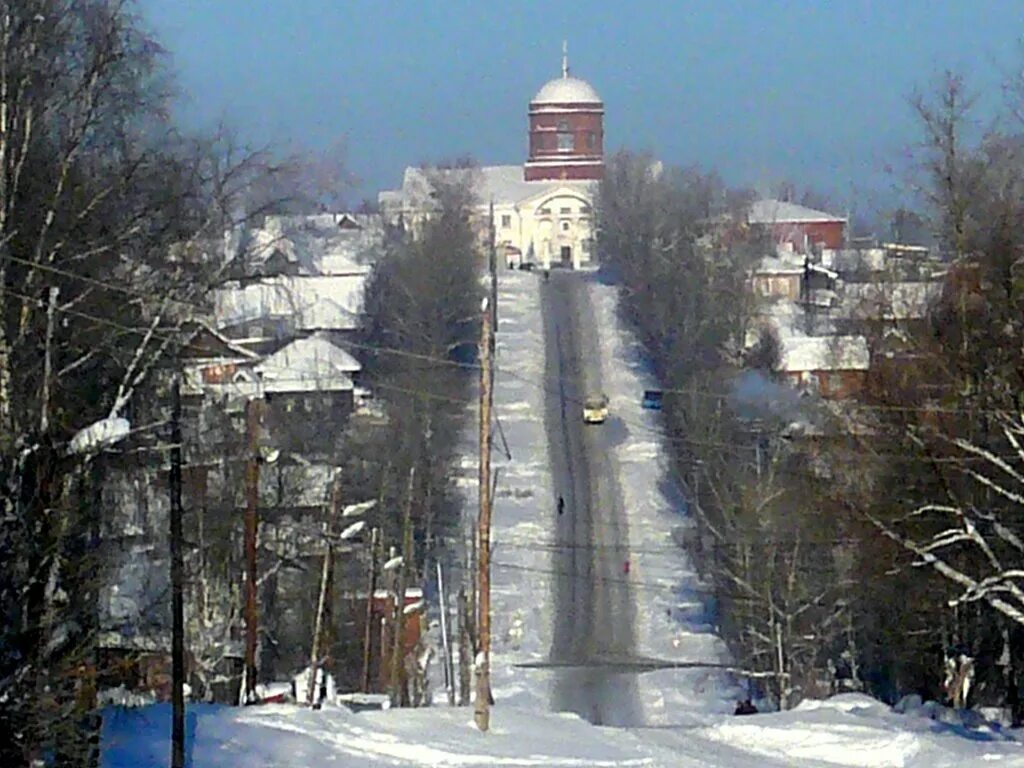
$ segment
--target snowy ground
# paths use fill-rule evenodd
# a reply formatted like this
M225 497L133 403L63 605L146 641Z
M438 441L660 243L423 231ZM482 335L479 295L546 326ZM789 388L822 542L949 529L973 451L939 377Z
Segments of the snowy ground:
M329 766L362 767L407 766L599 768L621 766L704 768L783 768L844 768L855 765L894 768L959 768L963 766L1024 766L1022 745L991 731L967 731L926 719L895 714L867 697L848 695L789 712L741 718L724 717L705 727L689 728L620 729L595 727L574 716L538 712L506 705L494 708L491 732L482 735L474 728L470 710L445 707L355 714L334 707L317 712L285 705L243 709L197 706L188 730L193 744L190 765L205 768L274 768L288 766ZM152 768L167 765L169 754L169 706L112 712L105 719L103 768Z
M547 708L553 672L515 668L515 663L546 660L552 639L552 583L551 549L553 545L555 505L548 462L544 415L544 342L536 275L523 272L502 272L499 286L494 407L500 429L495 438L492 468L497 477L492 530L492 685L495 697L506 703L533 708ZM477 519L477 411L473 405L462 444L465 520Z
M738 688L728 676L710 671L666 671L642 675L640 686L647 728L595 727L575 716L549 711L551 672L516 668L515 662L546 660L552 634L551 553L554 509L544 430L544 353L536 275L501 273L495 408L513 458L505 458L502 439L497 437L494 466L499 472L494 516L493 621L493 681L496 700L490 734L476 732L470 709L445 707L354 714L333 706L318 712L280 705L242 709L205 706L190 707L191 765L215 768L290 766L662 766L747 768L860 766L930 768L976 765L1024 766L1024 749L1016 739L991 728L969 729L916 715L901 715L864 696L848 695L806 704L792 712L736 717L730 714ZM667 477L657 415L640 409L640 394L650 380L637 345L615 319L615 289L592 282L590 293L601 336L602 372L614 416L603 428L620 430L616 456L626 508L630 510L631 575L636 587L639 653L660 658L717 662L725 652L709 626L697 579L671 537L672 528L686 523L678 492ZM110 710L104 720L104 768L144 768L168 764L169 707L162 705L131 710ZM476 517L476 430L471 426L464 437L462 478L468 518Z

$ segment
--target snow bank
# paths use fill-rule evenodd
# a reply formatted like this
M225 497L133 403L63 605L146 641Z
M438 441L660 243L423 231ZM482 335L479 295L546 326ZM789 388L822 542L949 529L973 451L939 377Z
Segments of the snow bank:
M552 671L516 669L515 663L546 660L551 645L553 612L551 574L551 552L554 541L554 496L549 468L544 420L545 404L544 378L545 350L537 274L502 270L499 274L494 405L499 429L495 433L491 475L497 477L492 524L492 688L497 702L546 709L549 703ZM458 485L462 490L465 525L477 518L478 414L475 399L469 409L459 451L463 457ZM449 593L458 591L454 583Z

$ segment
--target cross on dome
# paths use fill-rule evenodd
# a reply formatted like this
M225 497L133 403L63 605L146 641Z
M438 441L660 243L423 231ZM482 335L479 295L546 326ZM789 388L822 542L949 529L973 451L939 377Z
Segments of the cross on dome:
M562 51L562 77L548 81L537 93L532 101L533 104L558 103L570 103L601 104L601 99L594 88L586 81L570 75L567 40L563 40Z

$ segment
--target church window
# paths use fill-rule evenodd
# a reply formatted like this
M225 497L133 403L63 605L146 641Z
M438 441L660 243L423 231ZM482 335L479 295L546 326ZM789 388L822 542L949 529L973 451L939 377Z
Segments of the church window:
M564 207L560 208L560 213L563 214L570 214L571 212L571 208L569 207Z
M572 151L574 148L574 138L570 130L569 124L567 120L562 120L558 122L557 143L557 147L559 151Z
M586 133L586 143L587 149L591 150L595 148L596 143L595 136L594 132L591 131Z
M502 228L511 228L511 215L502 215L501 220L501 224Z
M551 211L549 207L543 207L539 209L539 214L542 215L550 215Z
M570 223L567 221L562 221L561 223L561 227L562 231L568 231L570 228Z

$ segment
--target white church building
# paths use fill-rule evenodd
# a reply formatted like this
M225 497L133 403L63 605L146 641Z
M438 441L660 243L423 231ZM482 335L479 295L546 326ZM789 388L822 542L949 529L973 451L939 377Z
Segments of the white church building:
M603 173L603 102L593 87L584 80L570 76L567 58L563 53L562 76L546 83L529 103L529 152L526 164L493 166L446 172L464 174L471 179L477 201L478 221L487 222L493 204L495 236L499 258L510 264L530 262L547 267L557 264L576 269L591 261L594 255L593 200ZM414 227L431 213L430 171L417 167L406 168L401 189L380 192L379 201L382 214L390 223Z

